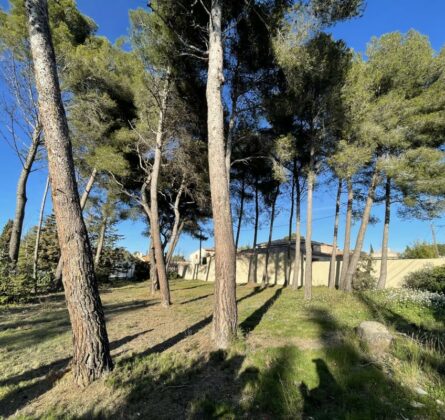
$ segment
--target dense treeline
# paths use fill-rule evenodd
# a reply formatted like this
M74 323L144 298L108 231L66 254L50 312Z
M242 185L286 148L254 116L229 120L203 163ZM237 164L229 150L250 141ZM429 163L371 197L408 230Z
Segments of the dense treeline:
M300 244L302 213L306 222L305 239L304 298L312 299L312 231L315 190L328 181L336 190L330 287L335 287L336 244L343 242L343 266L338 287L349 292L363 271L362 248L374 203L383 203L382 261L378 287L385 288L391 213L395 203L401 216L430 219L442 214L444 202L445 53L434 51L426 37L413 30L405 34L391 33L371 40L364 58L330 35L329 28L337 22L359 16L364 6L360 0L299 1L277 0L243 2L224 0L191 2L152 0L146 9L130 11L130 35L114 45L96 34L96 24L77 10L74 0L47 1L43 0L10 0L9 11L0 11L0 46L2 74L9 91L3 107L10 123L1 129L14 145L23 168L18 182L15 216L4 228L0 240L0 280L2 301L64 288L73 329L74 351L74 377L83 386L113 367L97 283L106 278L123 262L133 263L133 257L117 247L116 224L128 218L145 220L150 243L152 292L159 289L162 307L172 305L167 272L180 237L184 233L200 238L208 221L213 220L216 283L212 334L216 347L227 348L237 333L236 258L241 226L253 222L253 249L248 282L267 284L267 265L276 216L284 208L289 211L288 264L297 275L286 274L285 284L298 288L301 260L300 247L291 253L291 237ZM37 162L48 167L49 179L42 197L40 220L29 232L23 232L27 181ZM267 212L269 232L265 272L258 273L256 247L261 217ZM54 215L44 218L48 189L51 193ZM339 225L342 206L346 207L344 239L340 238ZM354 219L360 224L355 242L350 230ZM19 140L16 127L27 138L26 147Z

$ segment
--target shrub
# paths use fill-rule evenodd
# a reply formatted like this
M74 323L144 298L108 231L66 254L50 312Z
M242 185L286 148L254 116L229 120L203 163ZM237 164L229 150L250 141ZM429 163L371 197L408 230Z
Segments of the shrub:
M376 288L376 280L374 276L374 272L372 256L371 254L367 255L363 255L361 258L355 274L352 281L352 286L353 290L357 291L361 291L368 290Z
M439 293L445 293L445 266L436 266L438 267L427 266L427 267L409 274L405 277L404 282L405 287Z

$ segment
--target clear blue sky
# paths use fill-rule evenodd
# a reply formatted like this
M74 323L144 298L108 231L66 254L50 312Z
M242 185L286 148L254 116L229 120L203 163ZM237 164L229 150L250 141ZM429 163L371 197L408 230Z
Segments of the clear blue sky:
M406 31L412 28L428 35L434 48L438 51L445 43L444 17L445 13L445 0L369 0L363 17L340 24L332 30L335 37L342 38L355 50L363 52L372 36L378 36L391 31ZM128 9L146 6L146 0L77 0L80 10L94 19L99 27L99 34L106 36L112 41L127 33L128 27ZM18 160L14 153L4 142L0 140L0 227L14 214L15 189L20 169ZM315 195L314 224L313 240L331 242L335 192L335 186L329 187L321 185ZM394 209L394 216L390 230L390 249L403 250L405 246L417 240L431 241L431 232L429 223L412 220L407 221L399 220ZM25 230L37 222L41 196L47 175L44 169L31 174L28 190L29 198L25 222ZM118 228L125 238L121 243L131 251L147 251L147 238L141 235L144 228L141 222L124 222ZM273 237L277 239L287 235L289 198L283 196L280 203L283 209L277 218ZM378 224L370 227L366 236L365 249L372 244L375 250L380 248L382 225ZM178 251L188 255L198 247L198 242L184 235L178 246ZM252 226L246 225L242 229L241 245L252 243ZM445 242L445 220L440 218L437 222L437 234L439 242ZM267 241L267 218L265 215L259 236L260 241ZM382 220L382 206L376 206L373 214ZM0 0L0 5L5 7L8 1ZM205 245L212 246L211 238ZM340 237L344 225L340 224ZM0 83L0 95L3 88Z

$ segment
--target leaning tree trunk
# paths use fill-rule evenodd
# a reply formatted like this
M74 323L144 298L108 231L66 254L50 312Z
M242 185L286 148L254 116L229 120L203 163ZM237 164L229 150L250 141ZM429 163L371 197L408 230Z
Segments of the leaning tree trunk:
M26 191L28 178L33 164L35 160L39 146L41 142L41 132L42 128L39 120L34 129L32 138L32 142L27 154L17 185L16 196L16 204L15 215L11 232L11 236L9 244L9 258L14 266L17 264L20 246L21 237L23 226L27 196Z
M354 194L353 191L352 180L349 178L347 181L347 190L348 194L347 203L347 208L345 226L345 235L343 251L343 256L341 273L340 278L340 290L346 290L345 280L347 271L349 266L350 252L350 241L352 221L352 210Z
M385 215L383 235L382 244L381 265L380 274L377 286L378 289L384 289L386 285L387 275L388 251L389 229L390 220L391 202L391 180L388 176L386 180L385 193Z
M271 241L272 243L273 229L274 221L275 217L276 203L280 190L280 186L278 185L276 192L273 198L271 213L271 217L270 224L268 241L266 250L265 261L264 271L263 275L262 280L263 285L268 283L269 280L268 275L268 266L270 253Z
M259 197L258 184L259 183L255 182L255 216L254 229L253 250L253 254L249 259L248 282L250 284L255 284L257 281L257 265L258 259L257 246L257 242L259 219Z
M158 125L156 135L156 140L154 160L151 173L150 192L150 206L151 210L150 225L150 232L154 249L156 266L161 295L161 306L168 308L171 303L169 286L166 269L160 231L159 219L158 196L158 188L159 176L161 167L165 120L170 83L170 73L168 70L167 76L161 98L161 108L160 106Z
M93 170L89 178L84 191L80 200L80 204L81 210L84 210L91 190L94 184L97 174L97 169L93 167ZM54 281L56 290L60 290L62 286L63 259L60 257L56 270L55 275L55 279Z
M310 158L308 176L307 205L307 214L306 229L305 248L306 260L304 274L304 297L306 300L310 300L312 296L312 218L313 196L313 190L315 181L314 160L314 149L312 145L310 152Z
M44 211L50 182L49 176L48 175L41 204L39 215L39 221L37 227L35 245L34 249L33 262L33 271L34 291L37 295L38 281L38 259L40 240L41 233L44 215Z
M176 196L175 201L173 205L173 209L175 217L174 219L174 223L171 236L169 241L168 250L166 258L166 270L168 273L168 268L170 264L173 254L174 248L176 244L179 231L180 223L180 212L179 208L181 197L185 188L185 182L186 181L182 180L181 184Z
M331 289L335 288L336 273L337 259L337 244L338 234L339 218L341 197L342 185L342 181L343 180L339 179L336 201L335 216L334 224L333 243L332 253L331 258L330 265L329 280L328 285Z
M378 181L378 173L375 168L374 171L369 188L366 202L361 221L361 223L357 237L354 251L350 259L349 265L346 273L345 280L345 290L350 291L352 290L352 280L356 272L362 249L365 235L366 231L369 221L371 210L374 200L374 196Z
M94 260L94 264L96 268L98 267L103 249L105 238L106 231L108 223L108 218L105 216L101 222L98 239L95 257Z
M75 381L84 387L113 368L103 310L95 276L91 249L86 227L84 223L77 188L72 151L65 111L62 102L56 67L56 61L51 36L48 18L48 9L46 0L25 0L28 17L30 47L33 59L36 84L38 94L39 112L45 135L53 204L59 241L63 262L63 281L68 310L72 327L73 341L73 351L72 368Z
M301 247L301 192L299 175L299 171L297 169L295 182L296 194L296 201L295 205L296 217L296 226L295 249L295 253L293 267L293 273L292 286L295 291L298 287L298 283L300 271Z
M179 226L175 235L172 239L171 243L170 243L166 259L166 266L167 272L172 260L174 252L178 243L185 224L184 220L179 224Z
M238 217L238 222L236 235L235 246L236 251L238 248L239 241L243 215L244 211L245 193L245 175L243 174L242 182L241 186L241 190L240 207Z
M236 286L236 254L234 245L229 191L225 158L224 129L224 110L222 100L222 85L224 81L223 68L222 12L222 0L212 0L211 4L209 28L208 70L207 86L206 90L208 127L208 150L210 185L214 226L215 250L215 294L213 320L212 335L217 347L222 349L227 348L236 335L237 321Z

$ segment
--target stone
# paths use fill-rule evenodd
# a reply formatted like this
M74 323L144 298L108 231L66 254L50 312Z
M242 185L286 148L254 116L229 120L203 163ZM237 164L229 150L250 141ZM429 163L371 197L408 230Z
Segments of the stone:
M415 387L414 390L417 394L424 396L428 395L428 392L423 389L420 387Z
M357 334L360 339L367 347L372 354L381 354L387 351L393 339L393 337L388 330L384 324L374 321L363 321L357 329Z

